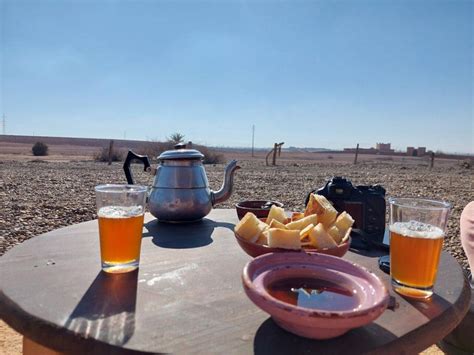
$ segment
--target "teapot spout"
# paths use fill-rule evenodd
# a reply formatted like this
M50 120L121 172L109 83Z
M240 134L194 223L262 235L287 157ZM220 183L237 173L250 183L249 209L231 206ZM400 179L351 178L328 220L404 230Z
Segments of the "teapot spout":
M224 182L221 188L217 191L211 191L212 206L216 204L226 201L231 196L233 189L233 179L235 171L241 168L241 167L237 165L237 160L233 160L226 166L225 171Z

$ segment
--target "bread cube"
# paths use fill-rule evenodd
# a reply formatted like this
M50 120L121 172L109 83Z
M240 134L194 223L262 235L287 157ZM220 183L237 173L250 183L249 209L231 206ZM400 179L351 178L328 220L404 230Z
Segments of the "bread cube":
M323 224L319 223L310 233L309 236L311 243L316 249L331 248L337 246L337 245L333 238L329 235L325 229Z
M341 241L341 243L345 243L349 238L352 230L352 228L349 228L345 233Z
M266 221L267 224L270 224L273 219L277 220L279 222L284 224L285 223L287 218L283 208L273 205L271 207L268 215Z
M291 221L296 221L306 216L305 215L305 214L301 212L292 212Z
M335 220L337 215L337 211L332 205L324 196L316 194L311 194L307 205L305 211L305 215L318 214L318 222L323 224L325 227L329 227Z
M337 218L334 224L342 233L343 235L350 228L351 228L354 222L354 219L345 211L344 210Z
M296 221L292 222L286 224L286 228L290 230L298 230L300 231L310 224L316 225L318 222L318 217L316 214L312 214L305 217Z
M251 242L255 242L260 236L260 235L269 226L262 222L251 212L247 212L245 215L238 223L235 227L234 230L239 236L246 240Z
M268 237L269 233L268 229L261 233L259 237L256 241L257 244L264 245L268 245Z
M344 238L344 233L340 231L338 227L336 225L332 225L327 231L329 235L333 238L336 243L339 244L341 243L343 236Z
M268 231L268 246L273 248L277 248L292 249L297 250L301 249L300 235L298 230L289 230L274 228L270 228Z
M314 227L314 224L309 224L309 225L304 228L304 229L300 231L300 240L308 239L309 235L309 234Z
M272 219L272 220L269 225L270 228L274 228L287 229L286 225L280 222L275 219Z

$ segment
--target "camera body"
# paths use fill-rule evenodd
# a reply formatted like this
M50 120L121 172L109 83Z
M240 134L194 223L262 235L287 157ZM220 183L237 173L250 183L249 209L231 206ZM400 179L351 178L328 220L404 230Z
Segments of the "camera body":
M386 210L385 193L385 189L381 185L359 186L355 186L348 180L339 176L335 176L329 181L322 188L314 190L310 193L315 193L325 196L333 205L338 212L346 211L354 218L353 233L357 234L366 242L382 245L385 231L385 214ZM308 194L305 205L307 205L310 195Z

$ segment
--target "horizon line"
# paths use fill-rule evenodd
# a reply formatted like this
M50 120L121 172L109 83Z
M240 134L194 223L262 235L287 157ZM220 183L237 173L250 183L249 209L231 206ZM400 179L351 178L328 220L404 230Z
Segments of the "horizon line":
M82 137L60 136L27 135L21 134L0 134L0 138L9 136L10 137L39 138L52 138L75 139L105 140L109 140L125 142L161 143L166 143L166 141L136 139L96 137ZM356 149L356 147L346 147L338 149L319 147L301 147L292 145L288 147L282 147L282 150L296 149L307 150L317 150L323 152L325 151L330 152L344 152L345 149ZM252 150L251 145L247 146L234 146L212 145L208 145L187 141L194 144L219 149L241 149ZM438 152L442 154L455 155L466 155L474 158L474 153L466 152L460 152L446 151L439 149L434 150L430 149L425 152ZM265 150L272 149L272 147L254 147L253 150ZM399 153L406 152L406 150L392 148L395 153ZM359 149L375 149L375 147L359 147Z

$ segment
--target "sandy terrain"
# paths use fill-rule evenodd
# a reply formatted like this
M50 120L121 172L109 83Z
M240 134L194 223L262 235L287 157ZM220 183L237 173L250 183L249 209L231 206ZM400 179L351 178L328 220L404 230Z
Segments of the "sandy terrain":
M255 159L244 152L226 153L226 159L239 158L242 169L236 172L234 192L232 198L218 207L232 208L236 202L248 199L275 199L284 203L288 210L303 210L306 194L312 189L322 186L328 178L337 174L351 179L354 184L381 184L386 188L388 196L415 196L446 200L452 203L453 207L444 248L450 253L467 269L467 261L459 241L459 217L463 207L474 197L474 169L462 167L458 160L437 160L434 169L429 170L427 159L417 158L373 156L361 156L357 165L352 164L353 154L307 153L282 154L276 166L265 166L265 152L257 152ZM31 144L11 142L7 144L0 144L0 201L2 208L0 212L0 255L24 240L60 227L96 218L93 186L102 183L121 183L125 181L121 163L107 164L90 161L91 154L98 148L82 147L50 146L51 156L38 159L30 155ZM20 351L20 337L0 321L0 353L14 354ZM206 166L211 188L219 189L223 176L224 164ZM137 183L150 184L152 178L136 169ZM74 151L74 155L63 155L70 149ZM432 348L429 353L436 353L436 349Z

